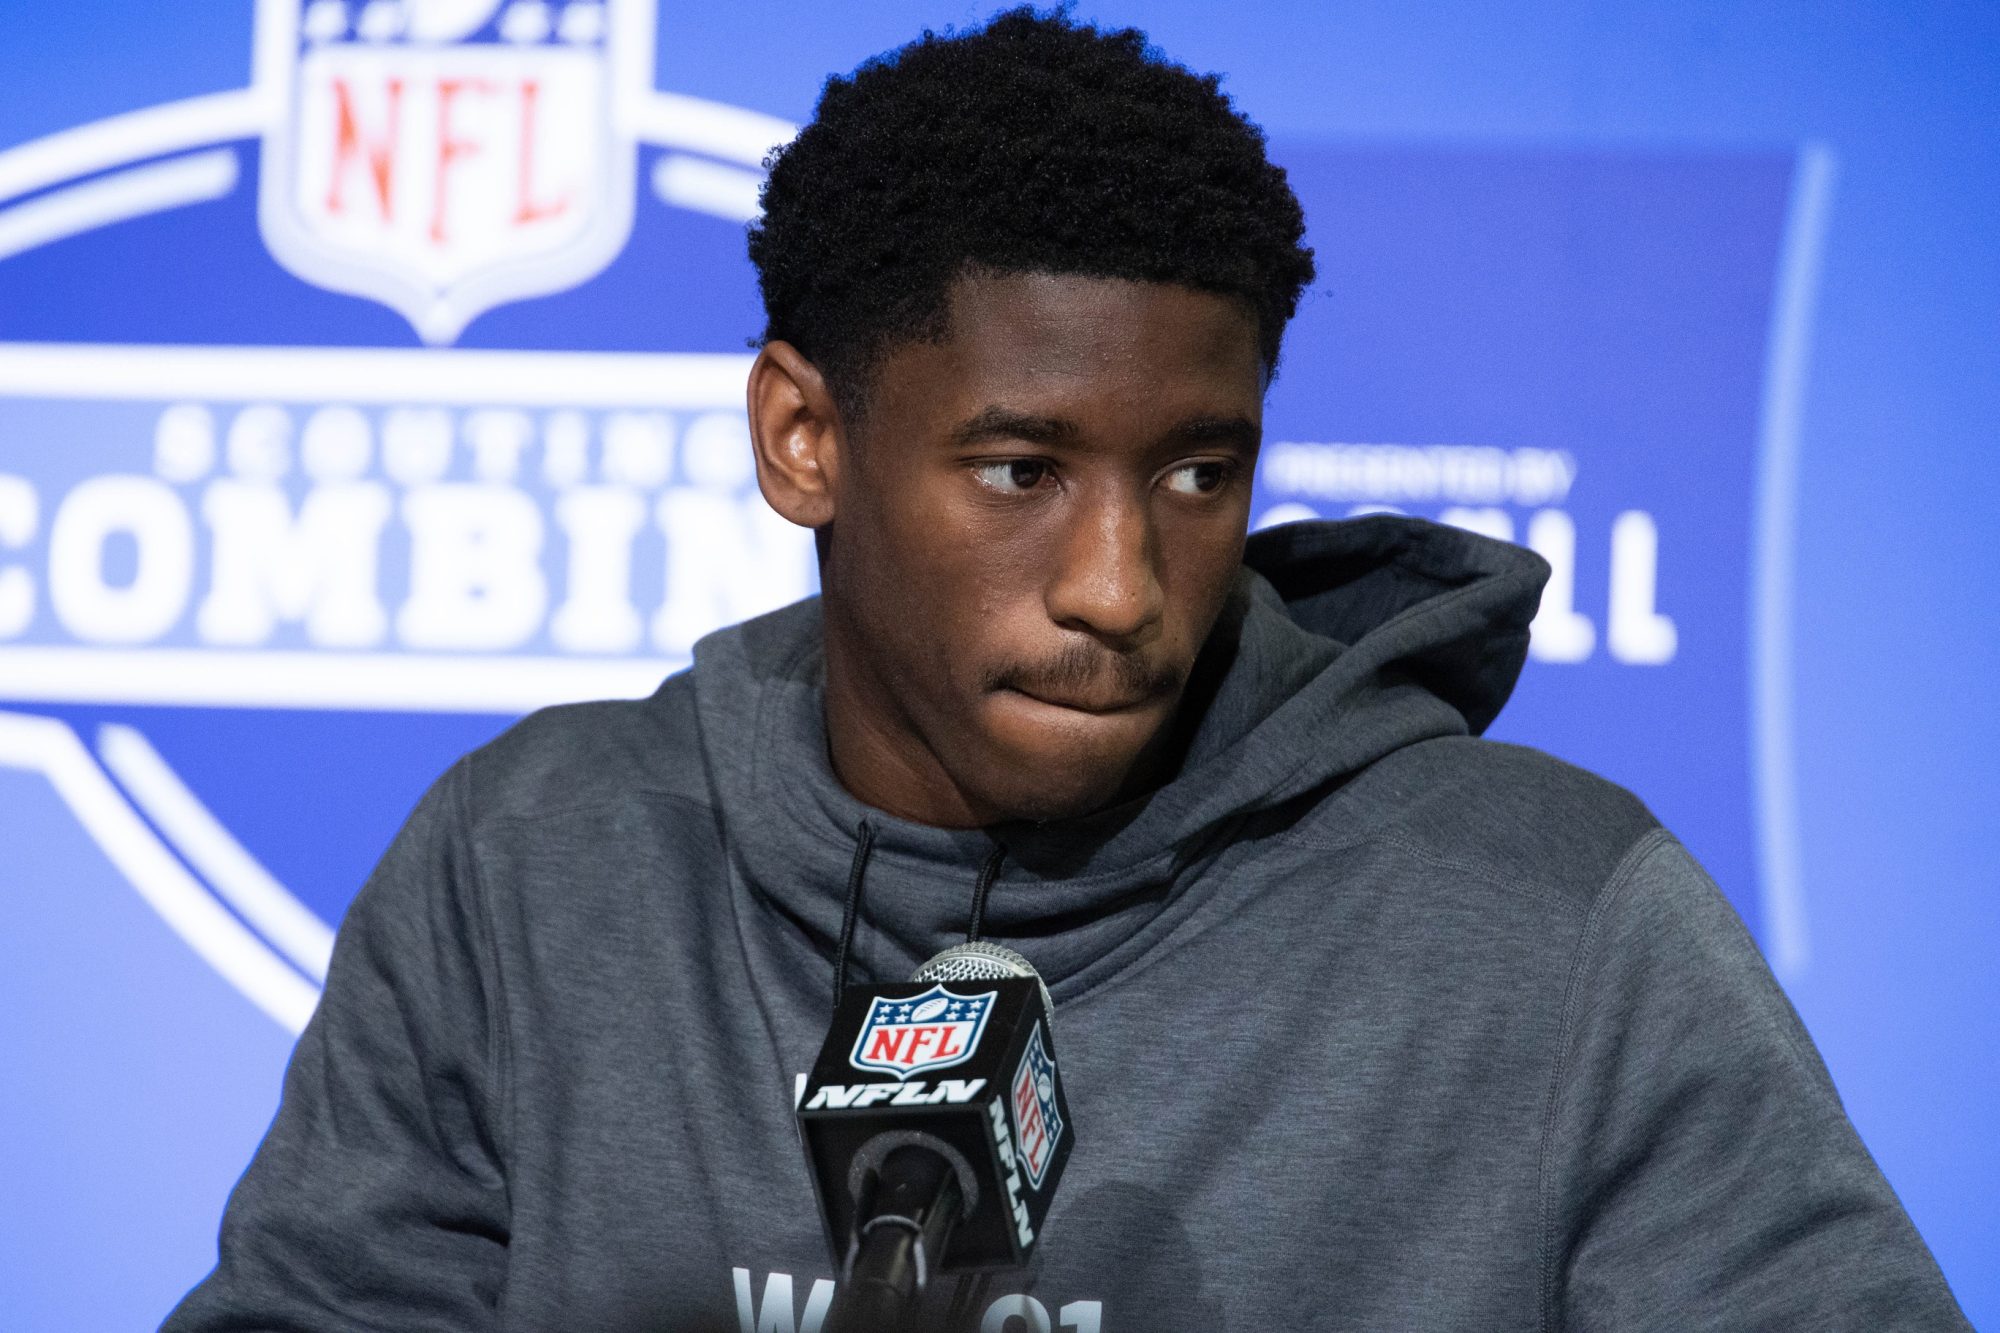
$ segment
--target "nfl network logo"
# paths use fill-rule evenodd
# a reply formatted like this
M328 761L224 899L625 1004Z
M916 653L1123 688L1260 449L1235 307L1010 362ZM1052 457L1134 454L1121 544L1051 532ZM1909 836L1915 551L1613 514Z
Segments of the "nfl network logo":
M633 222L635 127L623 110L650 87L652 37L650 0L572 0L562 5L517 0L273 0L260 13L259 61L283 111L265 137L259 213L266 243L280 262L310 283L378 300L402 313L427 343L449 343L474 316L497 304L571 287L602 269L623 248Z
M1042 1025L1037 1023L1013 1081L1010 1098L1015 1127L1017 1156L1033 1188L1040 1189L1064 1127L1055 1095L1055 1064L1044 1043Z
M859 1070L887 1072L901 1081L921 1071L953 1066L968 1060L976 1050L998 992L966 996L947 991L940 983L915 997L900 999L875 997L851 1053L850 1063Z

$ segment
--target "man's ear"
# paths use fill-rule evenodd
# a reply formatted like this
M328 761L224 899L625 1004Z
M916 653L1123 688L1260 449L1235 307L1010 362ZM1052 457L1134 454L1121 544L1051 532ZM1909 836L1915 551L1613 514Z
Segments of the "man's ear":
M822 373L792 345L776 339L765 344L750 371L747 396L748 415L760 490L774 511L799 526L818 529L833 521L843 435L837 408Z

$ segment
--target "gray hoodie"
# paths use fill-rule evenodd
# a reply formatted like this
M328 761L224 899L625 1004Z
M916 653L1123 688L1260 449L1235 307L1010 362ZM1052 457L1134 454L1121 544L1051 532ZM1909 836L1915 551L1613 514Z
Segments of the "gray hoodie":
M168 1330L720 1330L813 1333L826 1313L833 1277L793 1124L794 1084L823 1039L847 883L861 874L853 977L893 980L964 935L976 873L1001 848L985 933L1027 954L1049 983L1077 1140L1032 1271L938 1288L981 1331L1951 1329L1967 1327L1925 1247L1849 1125L1815 1051L1738 920L1701 870L1629 793L1535 751L1476 739L1512 689L1546 567L1523 550L1410 519L1277 528L1252 537L1240 586L1192 680L1176 777L1142 799L1079 821L958 832L915 825L861 805L834 779L825 750L819 606L812 600L712 636L650 700L547 709L459 763L426 796L347 915L319 1010L297 1046L276 1121L228 1206L218 1268L167 1321Z

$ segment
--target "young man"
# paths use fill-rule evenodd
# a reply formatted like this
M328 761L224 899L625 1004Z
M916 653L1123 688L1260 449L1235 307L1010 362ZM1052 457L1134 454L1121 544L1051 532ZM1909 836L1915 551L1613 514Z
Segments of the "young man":
M168 1322L171 1329L816 1329L832 1277L793 1123L793 1087L825 1033L837 954L855 978L900 979L940 948L979 933L1023 951L1048 982L1078 1140L1031 1272L997 1278L968 1303L973 1328L1001 1329L1951 1329L1965 1326L1927 1252L1851 1130L1811 1045L1728 906L1632 796L1535 752L1476 740L1512 688L1545 569L1529 552L1420 522L1381 518L1244 535L1263 396L1311 260L1296 199L1215 82L1159 60L1139 37L1015 11L968 35L927 38L828 86L814 123L776 159L752 247L770 318L748 393L761 483L771 504L821 537L823 597L716 635L652 699L546 711L457 765L424 800L347 917L320 1010L298 1046L277 1121L229 1206L219 1267Z

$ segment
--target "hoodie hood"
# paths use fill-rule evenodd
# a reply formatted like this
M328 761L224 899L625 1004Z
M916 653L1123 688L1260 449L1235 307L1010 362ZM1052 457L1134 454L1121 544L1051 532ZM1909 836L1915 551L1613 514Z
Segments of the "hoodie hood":
M1077 819L959 831L915 824L864 805L842 789L829 763L823 718L824 663L818 598L711 635L696 645L693 675L703 752L732 868L752 898L790 923L799 966L834 956L862 821L872 833L850 980L904 978L927 957L965 938L976 876L998 846L1005 853L984 909L985 934L1025 953L1062 999L1065 980L1134 947L1244 820L1336 783L1392 751L1433 737L1481 733L1503 706L1525 658L1529 627L1549 568L1529 550L1418 519L1377 516L1272 527L1249 538L1241 578L1192 676L1179 724L1186 730L1184 757L1170 781L1122 805Z

